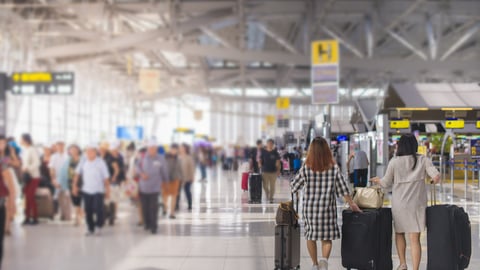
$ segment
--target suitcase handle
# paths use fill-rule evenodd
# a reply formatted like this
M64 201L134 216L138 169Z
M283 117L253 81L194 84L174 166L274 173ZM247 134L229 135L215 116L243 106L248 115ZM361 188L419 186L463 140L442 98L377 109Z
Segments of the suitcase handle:
M431 206L435 206L436 204L436 186L433 180L430 180L430 191L431 195L430 199L431 203Z

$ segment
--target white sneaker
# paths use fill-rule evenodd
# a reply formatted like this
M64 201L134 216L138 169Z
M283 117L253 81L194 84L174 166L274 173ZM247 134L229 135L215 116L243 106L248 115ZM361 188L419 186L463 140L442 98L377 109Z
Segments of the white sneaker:
M312 268L312 270L319 270L318 265L313 265Z
M328 262L325 260L321 260L320 262L319 260L318 270L328 270Z

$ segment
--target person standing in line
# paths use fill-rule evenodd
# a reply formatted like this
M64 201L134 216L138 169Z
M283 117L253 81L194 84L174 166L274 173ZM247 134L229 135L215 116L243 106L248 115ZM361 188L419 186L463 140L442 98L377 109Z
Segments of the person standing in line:
M199 181L206 181L207 177L207 172L208 158L208 154L206 148L202 146L201 145L198 149L198 162L201 175L201 180Z
M251 152L250 159L250 171L254 173L260 173L260 170L261 156L263 149L263 144L262 140L257 140L256 144L256 148L253 148Z
M147 153L136 162L136 171L140 177L139 186L140 198L141 202L144 228L153 234L157 234L158 220L158 212L159 208L158 203L159 194L160 194L161 183L169 180L169 177L167 163L164 157L158 154L158 145L153 141L148 143Z
M65 208L70 206L69 203L69 193L68 184L66 180L61 178L61 172L62 168L68 159L68 155L65 151L65 144L61 141L57 141L55 145L55 152L50 158L48 163L48 167L52 183L55 188L55 192L54 197L62 207L60 207L60 212L61 220L69 220L68 213L63 213L67 211Z
M367 186L368 178L368 168L370 164L366 152L360 149L358 145L356 147L355 153L350 156L349 160L353 159L354 165L354 186L357 187L365 187Z
M4 204L6 210L5 225L5 229L4 231L6 235L11 235L11 225L15 216L16 212L16 197L17 193L15 181L16 181L16 177L14 171L12 170L12 166L18 166L19 162L14 149L8 145L6 137L4 135L0 135L0 162L1 176L6 187L8 191L8 195L5 199ZM0 229L0 233L4 230ZM0 219L0 223L2 223L1 218ZM0 203L1 205L1 198Z
M82 199L82 195L81 191L83 182L81 174L77 183L77 187L79 191L77 195L74 195L73 191L74 189L73 187L75 175L75 171L82 161L82 153L80 147L77 145L71 145L68 150L69 157L62 167L62 181L66 180L66 185L71 194L71 201L74 207L75 213L75 218L74 225L79 226L84 213L81 207Z
M82 176L83 184L81 191L84 199L84 205L86 216L86 220L88 229L87 236L93 235L97 229L97 234L100 234L104 224L104 199L109 197L110 191L109 181L110 177L107 166L104 160L97 156L97 149L95 144L89 144L86 149L86 160L79 165L76 169L73 184L73 196L80 196L80 191L78 187L80 180L80 176Z
M194 160L190 153L190 146L186 144L181 144L179 151L179 159L181 164L182 174L183 179L182 180L185 194L187 199L188 205L188 210L191 211L192 209L192 201L191 186L193 182L195 175L195 165ZM176 197L179 199L181 196ZM178 199L177 204L178 206Z
M338 165L335 164L332 153L326 140L321 137L317 137L310 144L308 150L307 159L291 183L292 193L297 193L302 190L304 191L303 202L303 218L305 225L305 237L307 241L307 248L313 264L312 270L328 270L328 261L332 248L332 240L340 239L340 232L337 220L337 196L342 196L349 205L352 210L357 212L361 211L351 198L348 186ZM321 241L322 245L322 258L319 262L317 255L317 241Z
M425 231L426 223L427 193L425 179L428 174L436 185L440 180L440 174L430 159L422 155L417 155L418 145L416 137L412 134L406 134L401 137L397 146L397 156L392 159L389 163L385 175L382 179L375 177L370 180L373 184L378 184L383 188L387 189L392 188L392 212L396 237L396 245L400 263L398 270L407 270L406 255L406 243L405 234L408 234L410 240L413 268L415 270L419 269L422 253L422 247L420 241L420 234Z
M168 180L162 182L162 193L165 209L170 209L169 218L171 219L175 219L176 200L178 195L179 191L180 182L182 178L182 170L180 161L178 157L178 152L179 148L178 144L172 144L168 153L166 156L166 160L168 168L169 176Z
M35 200L35 196L37 188L40 182L40 167L41 163L39 154L33 145L33 141L30 134L23 134L21 139L22 151L22 177L24 184L24 192L26 203L25 216L25 220L22 225L38 225L38 212L37 205Z
M271 203L275 202L274 201L274 197L276 188L276 182L277 178L280 174L280 156L278 152L274 147L274 140L270 138L267 142L266 148L262 152L260 162L262 169L262 175L263 185L267 200Z

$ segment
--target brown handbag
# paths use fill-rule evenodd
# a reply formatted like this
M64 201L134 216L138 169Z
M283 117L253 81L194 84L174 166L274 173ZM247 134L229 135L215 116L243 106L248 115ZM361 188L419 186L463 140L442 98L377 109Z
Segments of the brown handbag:
M384 198L384 193L381 188L382 187L376 186L370 187L356 187L353 196L353 200L360 208L371 209L378 209L383 206Z
M285 202L281 202L279 206L276 215L276 224L279 225L294 225L298 223L298 217L299 219L296 209L295 211L293 200L290 201ZM297 201L297 206L298 204L298 199Z

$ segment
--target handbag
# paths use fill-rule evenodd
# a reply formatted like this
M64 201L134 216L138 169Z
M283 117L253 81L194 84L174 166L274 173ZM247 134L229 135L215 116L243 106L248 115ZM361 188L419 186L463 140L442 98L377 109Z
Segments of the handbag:
M384 198L384 193L380 186L374 186L370 187L359 187L355 188L353 196L353 200L360 208L373 209L378 209L383 206Z
M31 175L29 175L31 174L27 172L23 172L21 178L21 182L25 185L27 185L32 179Z
M297 212L294 207L293 198L292 200L285 202L280 203L276 215L276 224L279 225L294 225L298 223L298 219L299 219ZM297 206L298 204L298 199L297 201Z

